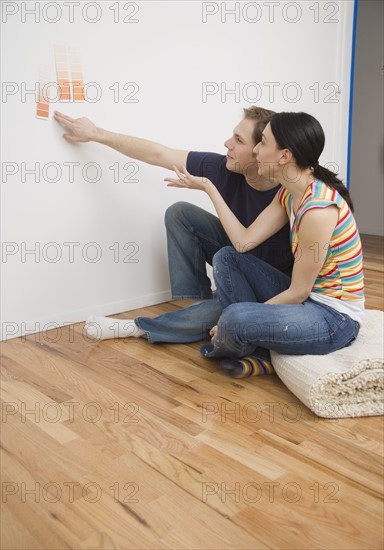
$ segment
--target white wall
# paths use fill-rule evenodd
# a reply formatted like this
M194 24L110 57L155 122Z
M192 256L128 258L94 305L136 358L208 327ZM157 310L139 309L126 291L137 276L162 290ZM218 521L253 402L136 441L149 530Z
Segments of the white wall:
M122 182L126 157L96 144L70 145L61 138L62 130L51 118L47 121L35 119L34 94L22 94L35 86L40 61L53 64L53 44L63 44L81 49L85 82L96 82L101 96L96 102L90 101L96 88L90 89L88 101L80 104L53 104L55 108L71 116L89 116L97 125L116 131L145 137L179 148L224 152L223 142L242 115L241 108L254 103L277 110L305 110L318 117L325 129L327 140L321 163L335 163L345 177L353 1L328 2L135 2L120 2L119 20L115 22L117 2L72 2L74 17L71 23L68 3L42 2L2 2L3 64L2 143L3 172L2 189L2 320L3 338L17 336L27 331L45 330L55 325L82 321L90 314L111 314L168 300L170 296L163 215L167 206L179 200L188 200L211 210L209 199L198 192L166 188L162 181L167 174L165 170L137 163L137 182ZM137 83L136 103L123 102L126 93L122 88L127 81ZM95 162L101 175L99 182L89 182L96 172L90 168L84 177L81 170ZM114 183L111 167L116 162L120 168L120 182ZM68 162L76 162L74 182L69 181ZM34 167L39 162L40 181L26 171ZM87 243L96 243L101 257L98 262L90 262L97 250ZM118 99L110 88L117 83L122 91ZM123 262L127 252L132 253L136 263ZM63 172L58 181L53 183L57 166ZM120 248L120 257L116 258L110 247ZM126 253L123 248L126 243L135 243ZM33 4L36 14L26 14ZM25 249L34 249L36 254L25 254ZM62 256L57 262L52 262L58 252ZM73 246L73 262L68 253Z
M351 168L351 194L354 202L356 219L361 232L376 235L384 235L384 215L383 211L384 197L384 81L384 4L375 0L359 1L357 24L355 65L354 96Z

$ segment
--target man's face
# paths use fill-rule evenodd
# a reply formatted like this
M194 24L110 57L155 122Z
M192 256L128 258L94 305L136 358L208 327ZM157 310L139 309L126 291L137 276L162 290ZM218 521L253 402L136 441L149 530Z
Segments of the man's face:
M228 170L246 175L248 168L253 169L256 163L253 151L255 145L252 136L256 121L251 119L244 118L234 129L232 137L225 141L224 145L228 149L227 154L227 161L226 166Z

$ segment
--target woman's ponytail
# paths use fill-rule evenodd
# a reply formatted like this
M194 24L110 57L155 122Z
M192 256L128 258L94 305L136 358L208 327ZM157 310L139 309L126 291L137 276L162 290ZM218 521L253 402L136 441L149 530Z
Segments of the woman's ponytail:
M347 203L352 212L354 211L353 203L349 192L347 188L334 172L320 165L315 163L313 170L314 176L325 183L330 187L336 190L342 197Z

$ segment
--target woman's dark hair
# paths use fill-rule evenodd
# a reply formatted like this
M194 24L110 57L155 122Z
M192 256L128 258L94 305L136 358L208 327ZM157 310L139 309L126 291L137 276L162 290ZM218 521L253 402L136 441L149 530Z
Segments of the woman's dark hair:
M307 113L301 112L281 112L273 116L270 121L271 129L278 146L281 149L287 149L291 151L299 168L305 169L312 168L314 176L325 183L330 187L336 189L353 211L353 204L348 190L335 173L320 165L318 160L323 150L325 142L325 136L321 125L315 118Z

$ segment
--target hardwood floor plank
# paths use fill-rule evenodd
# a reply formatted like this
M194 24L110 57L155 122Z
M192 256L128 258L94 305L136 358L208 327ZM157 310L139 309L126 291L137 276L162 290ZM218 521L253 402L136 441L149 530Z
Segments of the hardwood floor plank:
M41 546L39 542L32 535L25 524L19 521L19 515L17 509L15 514L9 505L4 505L2 501L0 508L0 515L3 528L0 535L0 546L2 549L15 548L27 548L33 550L40 550ZM5 525L7 529L3 529Z
M384 541L382 515L383 493L383 417L319 419L287 389L276 375L234 381L219 370L216 362L200 356L200 343L150 345L143 339L117 339L96 343L86 338L83 322L2 343L1 394L2 543L3 550L80 548L121 549L282 549L382 549ZM383 239L363 236L368 308L384 309ZM128 319L139 315L154 316L186 306L187 301L175 301L120 314L117 318Z

